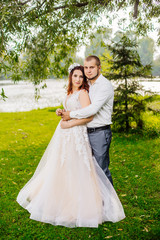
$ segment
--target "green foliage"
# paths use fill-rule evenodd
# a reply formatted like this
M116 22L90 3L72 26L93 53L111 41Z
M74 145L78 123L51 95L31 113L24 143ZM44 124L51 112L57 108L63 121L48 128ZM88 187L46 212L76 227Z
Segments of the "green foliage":
M96 31L92 33L91 32L90 39L90 43L86 46L85 55L86 57L90 55L94 55L101 56L105 51L105 43L108 43L111 38L112 30L113 29L103 27L103 28L96 29L98 30Z
M1 99L5 101L6 100L4 99L8 97L6 96L3 88L2 87L0 95Z
M150 64L154 63L153 62L154 45L154 40L148 37L144 37L146 38L141 38L143 39L139 40L138 47L138 53L140 57L141 61L141 62L144 66Z
M1 45L0 57L2 57L2 62L1 69L3 67L6 60L10 69L8 70L12 71L13 61L11 67L11 62L14 54L14 63L16 64L21 56L19 58L20 53L25 53L26 57L24 63L24 68L22 72L26 77L31 79L35 82L45 79L50 73L58 76L66 74L66 69L72 60L71 57L75 51L77 46L87 33L86 26L90 27L94 17L91 18L91 14L97 15L97 6L92 6L89 1L85 3L82 2L78 3L75 1L38 1L30 0L22 2L14 0L12 1L6 0L8 1L1 1L0 6L1 13L0 17L1 29L0 41ZM8 43L12 43L12 57L10 54L10 50L7 46ZM14 73L11 77L16 80L18 78ZM51 56L53 61L49 61Z
M132 0L126 1L122 0L118 1L114 0L110 1L106 0L88 0L84 1L66 0L41 0L37 1L33 0L22 1L12 0L0 0L0 57L1 63L0 69L2 74L7 71L14 72L11 76L12 79L17 80L25 76L32 79L36 82L44 79L48 74L58 76L65 74L68 67L72 60L72 54L76 52L76 47L82 44L89 31L92 30L93 24L103 12L107 11L106 17L110 17L109 13L134 5L134 11L130 12L133 20L133 17L138 20L134 21L137 31L141 32L146 30L151 22L152 17L159 17L160 8L156 1L151 1L141 0L143 1ZM18 66L18 60L20 63L21 56L24 52L27 56L24 65L24 70L21 64ZM52 55L53 61L49 60Z
M148 64L151 64L152 66L152 75L155 76L160 76L160 56L159 56L154 60L153 61L153 56L155 49L155 43L153 39L148 37L144 37L138 41L138 52L140 56L141 61L144 66Z
M94 25L99 19L102 13L107 12L106 17L110 19L110 12L119 12L117 11L134 5L134 10L131 10L131 25L135 27L137 33L146 34L147 29L151 28L152 18L159 17L160 7L157 3L157 1L151 1L141 0L143 1L131 0L127 1L121 0L120 1L114 0L110 1L106 0L81 0L77 1L73 0L68 1L64 0L56 1L58 0L28 0L24 1L16 0L0 0L0 72L1 76L8 76L15 81L19 81L21 79L27 79L32 80L35 85L52 75L53 76L61 77L67 74L67 69L71 62L72 63L75 58L75 54L77 47L84 43L87 35L90 32L95 28ZM103 49L103 40L101 46L97 46L98 54L101 54ZM90 49L92 53L95 50ZM133 18L137 20L133 22ZM93 45L95 44L93 39ZM21 57L25 55L25 58Z
M160 114L158 114L155 115L153 112L152 110L152 112L146 111L142 116L144 123L144 127L142 132L143 136L147 136L154 137L160 136ZM160 105L158 109L159 111L159 113L160 113Z
M115 189L124 207L126 217L123 221L116 223L111 223L107 222L99 226L99 228L75 228L71 229L59 226L54 226L29 219L29 213L18 205L16 198L20 190L32 176L52 136L59 121L59 119L54 112L55 108L46 109L17 113L0 113L0 136L1 142L0 146L1 178L1 199L0 204L1 218L0 222L1 236L1 240L11 240L15 239L22 240L42 239L53 240L85 240L89 239L94 240L103 240L108 239L119 240L139 240L143 239L150 240L155 240L159 239L159 206L160 202L159 197L159 190L160 148L160 139L136 134L129 135L113 133L113 137L110 150L110 154L111 162L110 167L114 182ZM158 118L150 113L145 118L150 126Z
M112 63L110 62L113 58L110 51L109 50L105 48L105 50L102 55L101 57L100 55L101 66L102 70L102 74L106 74L104 73L109 72L112 65Z
M157 59L153 61L153 68L152 72L153 76L160 76L160 56L158 57L157 58Z
M147 98L143 99L141 97L137 98L136 96L141 94L137 92L143 89L142 88L139 83L137 77L148 77L151 72L151 65L143 66L140 60L137 50L137 43L129 38L129 37L123 34L121 38L118 42L114 42L112 45L108 45L107 48L111 53L112 59L104 54L102 60L102 65L106 63L110 64L108 71L103 71L103 73L108 79L116 81L115 98L114 104L113 119L117 124L117 128L118 128L122 131L126 130L128 132L131 127L131 122L136 121L136 127L143 128L142 112L145 111L145 103L147 100ZM148 98L151 99L150 95Z

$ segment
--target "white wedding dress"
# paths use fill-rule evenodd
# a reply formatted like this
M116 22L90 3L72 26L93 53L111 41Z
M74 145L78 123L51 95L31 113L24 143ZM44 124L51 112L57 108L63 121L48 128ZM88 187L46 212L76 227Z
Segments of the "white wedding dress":
M61 129L60 122L33 176L25 186L20 191L17 198L17 202L23 207L29 211L31 219L55 225L61 225L69 227L96 227L103 222L107 221L116 222L122 220L125 216L121 203L113 187L101 169L92 155L86 128L86 126L77 126L67 129ZM69 111L81 108L79 100L79 91L68 97L64 107Z

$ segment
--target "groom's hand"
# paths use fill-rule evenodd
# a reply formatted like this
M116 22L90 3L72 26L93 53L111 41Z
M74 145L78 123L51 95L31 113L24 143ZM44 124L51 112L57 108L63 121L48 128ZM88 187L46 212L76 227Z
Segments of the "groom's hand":
M71 119L70 116L70 111L65 111L67 112L62 112L62 119L66 121Z

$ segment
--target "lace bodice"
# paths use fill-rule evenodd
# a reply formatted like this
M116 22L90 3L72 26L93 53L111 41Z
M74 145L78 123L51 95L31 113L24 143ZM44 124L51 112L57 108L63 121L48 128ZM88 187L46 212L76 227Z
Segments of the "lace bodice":
M79 125L81 126L77 126L70 128L66 129L62 129L63 137L65 138L65 142L70 142L74 135L75 148L78 154L81 156L83 155L83 160L87 166L87 167L90 171L90 165L88 161L88 156L87 151L88 153L88 148L90 149L89 141L87 132L86 125ZM76 92L71 95L67 96L66 97L64 100L63 105L66 111L72 111L77 110L81 108L81 105L79 99L79 95L82 90ZM62 166L65 160L64 156L66 155L65 153L66 149L66 145L63 145L62 148L62 153L63 151L61 162Z
M73 111L81 108L81 105L79 99L79 95L81 91L82 90L78 91L68 96L67 95L64 101L63 105L65 109L65 110L69 111Z

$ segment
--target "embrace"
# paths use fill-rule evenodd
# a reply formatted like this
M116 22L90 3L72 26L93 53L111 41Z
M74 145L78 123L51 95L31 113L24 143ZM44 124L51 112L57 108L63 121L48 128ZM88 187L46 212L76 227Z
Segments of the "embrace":
M39 221L56 225L62 225L68 227L98 227L98 225L106 221L117 222L125 218L124 210L118 197L113 187L113 183L109 167L109 149L112 135L110 125L113 106L114 91L111 84L100 72L101 69L99 57L93 55L86 58L84 62L84 67L77 63L73 64L69 68L69 79L67 91L67 95L63 103L64 109L57 109L56 114L62 118L47 148L42 157L34 174L27 184L22 188L18 195L17 200L19 204L30 212L30 218Z

